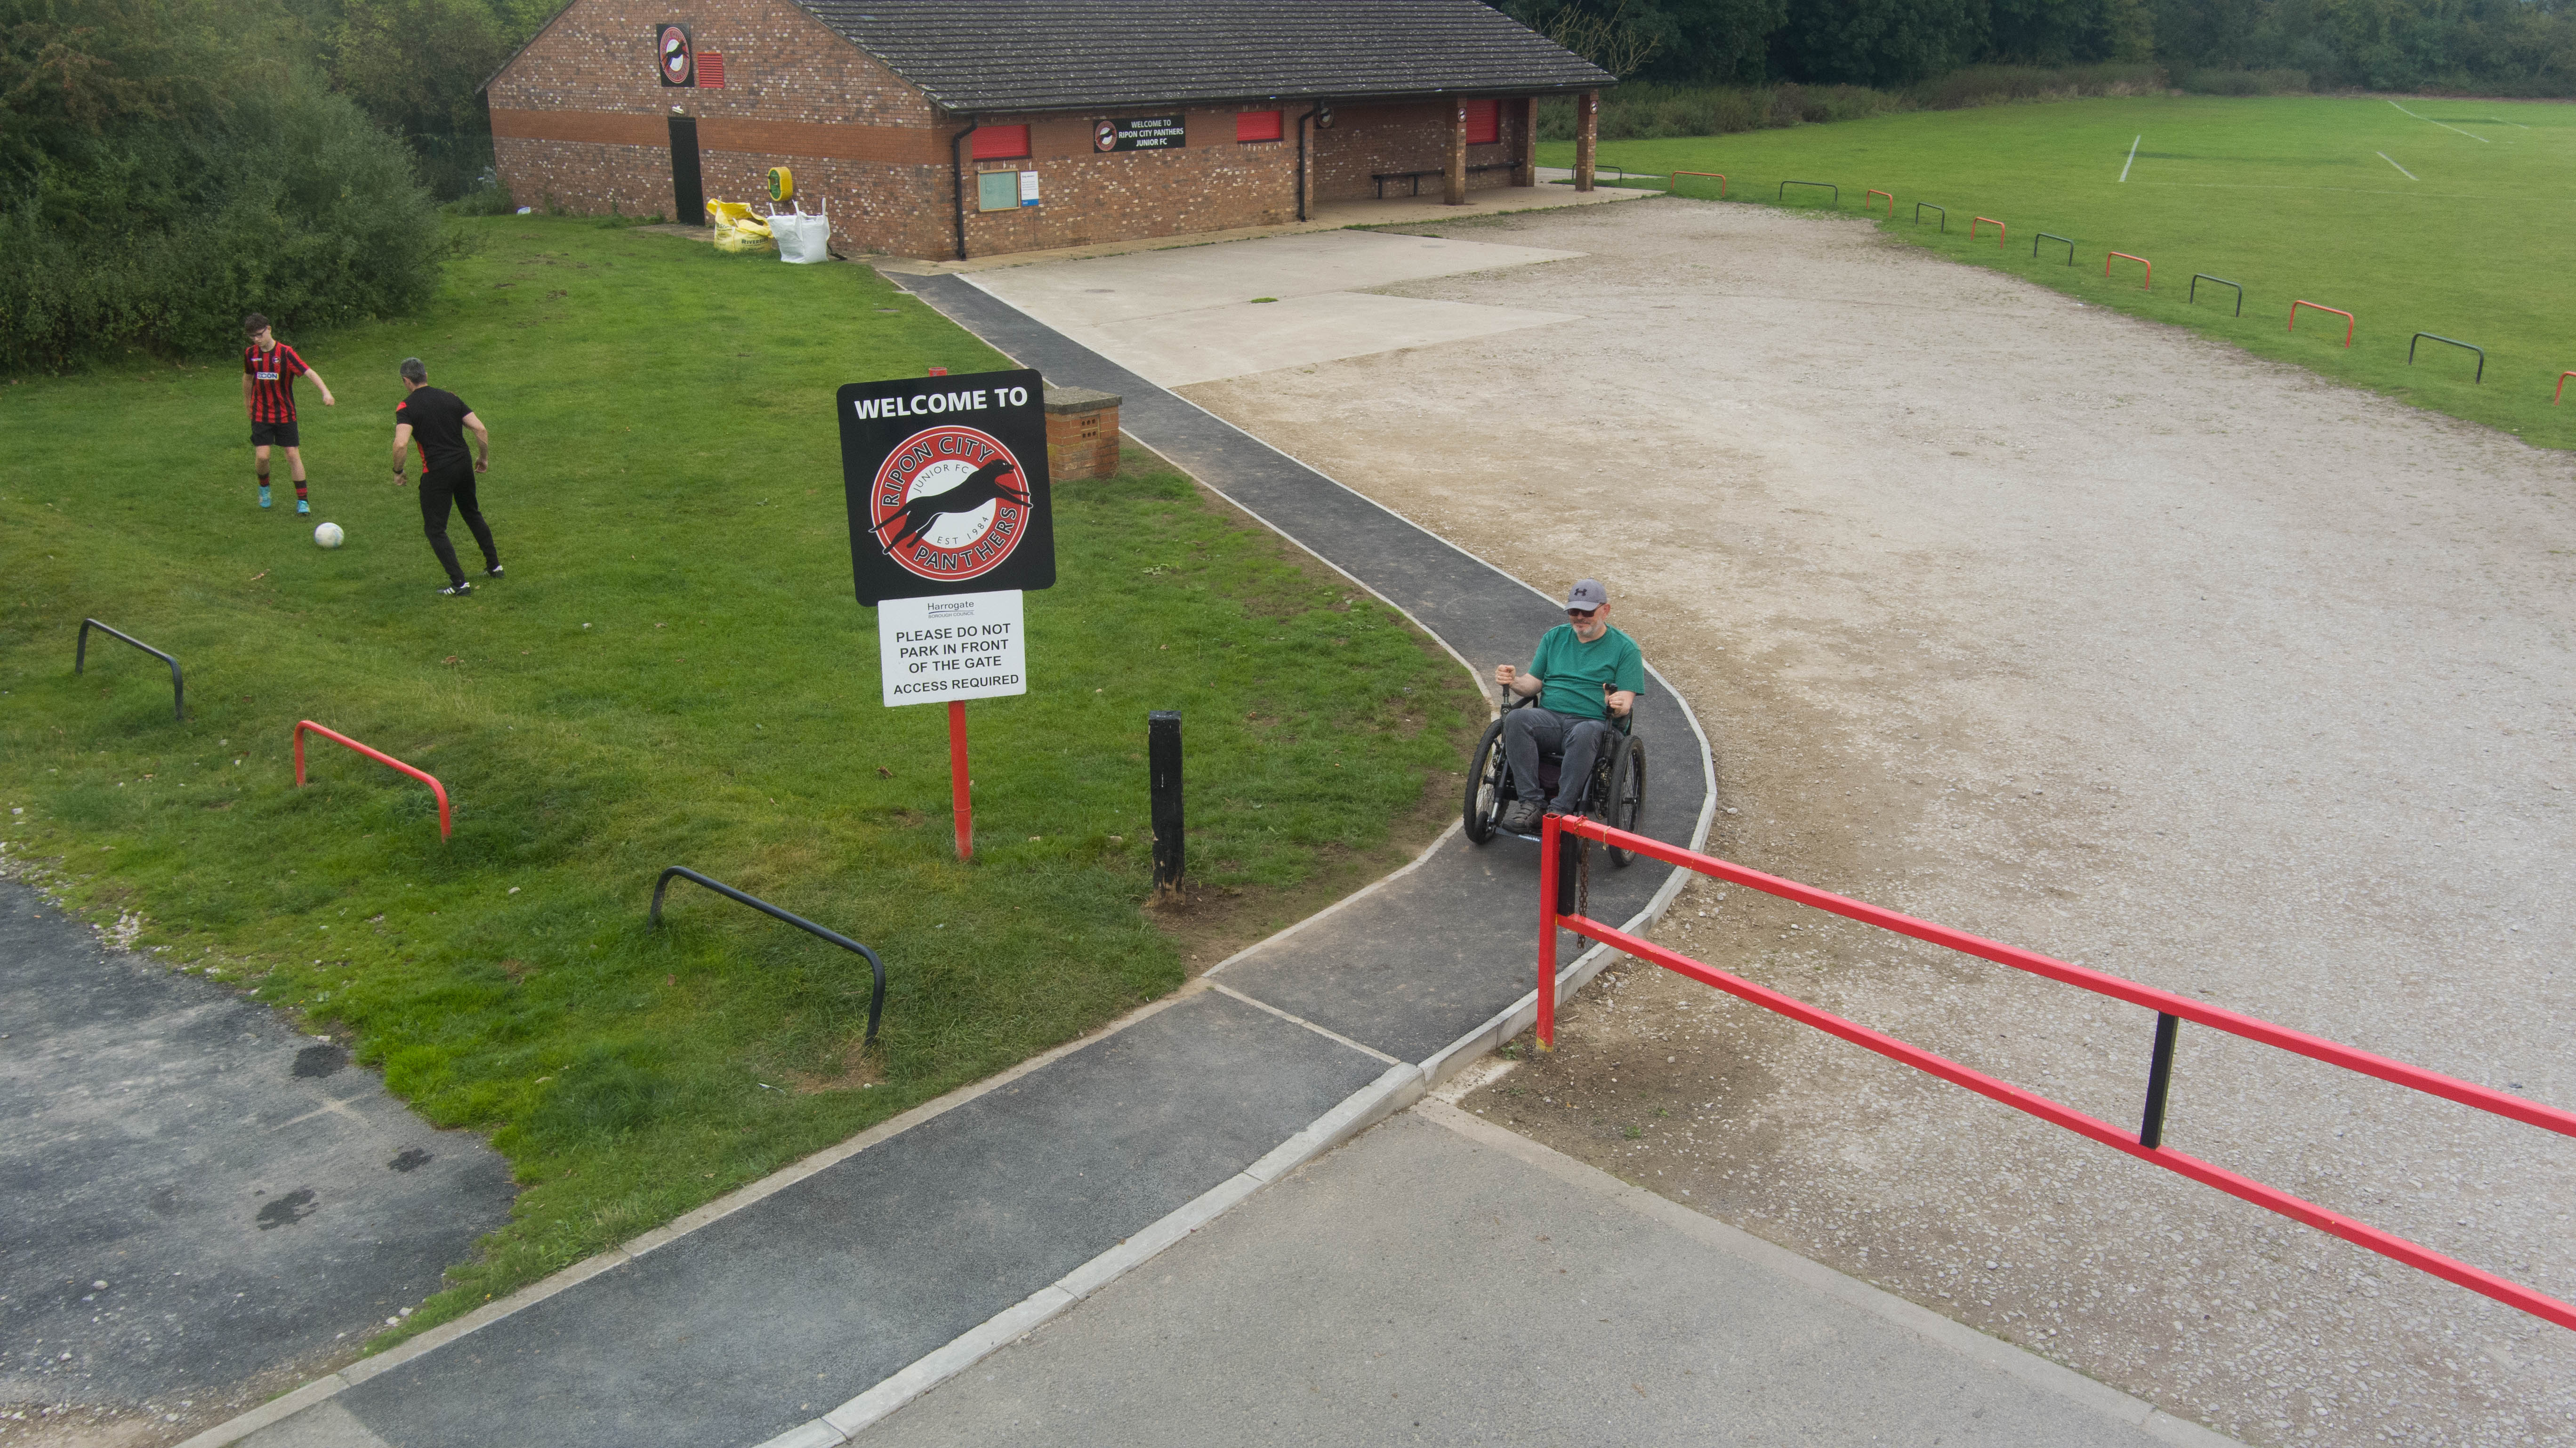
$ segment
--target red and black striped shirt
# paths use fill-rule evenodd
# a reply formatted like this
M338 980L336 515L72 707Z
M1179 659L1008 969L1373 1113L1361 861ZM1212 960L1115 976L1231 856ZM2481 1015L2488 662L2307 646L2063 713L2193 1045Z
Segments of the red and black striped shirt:
M264 423L291 423L297 419L292 389L293 379L311 370L291 347L281 342L264 352L254 346L245 348L244 372L252 381L249 408L250 421Z

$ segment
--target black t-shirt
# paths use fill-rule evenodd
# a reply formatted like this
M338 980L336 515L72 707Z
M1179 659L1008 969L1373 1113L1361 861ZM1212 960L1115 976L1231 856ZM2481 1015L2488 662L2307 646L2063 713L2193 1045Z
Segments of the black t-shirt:
M465 442L463 418L473 410L457 395L426 385L412 391L396 408L397 424L409 423L426 472L471 463Z

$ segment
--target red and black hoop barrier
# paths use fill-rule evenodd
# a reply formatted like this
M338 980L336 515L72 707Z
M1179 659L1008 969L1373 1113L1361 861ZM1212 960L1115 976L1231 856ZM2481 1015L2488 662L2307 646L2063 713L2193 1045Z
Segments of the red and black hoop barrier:
M2477 353L2478 359L2473 382L2482 383L2484 356L2483 347L2443 336L2419 331L2411 338L2408 361L2410 366L2414 364L2416 349L2421 340L2428 339Z
M296 786L300 788L306 784L304 734L312 731L357 753L425 783L431 788L437 801L442 839L450 838L452 824L449 798L440 781L426 772L328 728L308 720L299 720L291 732Z
M1676 170L1669 173L1668 182L1673 178L1685 176L1713 178L1719 182L1719 199L1725 199L1727 178L1723 173L1683 170Z
M885 969L880 958L870 947L685 866L666 866L657 879L648 913L648 929L660 925L665 891L671 878L684 878L865 958L872 968L873 986L863 1046L873 1043L878 1033L886 987Z
M2240 284L2209 274L2195 274L2187 291L2187 305L2196 304L2196 294L2197 282L2201 280L2210 280L2216 285L2234 288L2236 292L2236 303L2233 315L2241 317L2244 298L2243 289Z
M184 722L184 683L179 661L173 656L93 618L83 618L76 641L75 675L84 673L87 637L93 628L163 660L171 669L174 691L174 719Z
M1536 1032L1541 1050L1553 1050L1556 984L1556 932L1562 928L1708 985L2016 1109L2563 1327L2576 1329L2576 1307L2162 1144L2163 1121L2178 1027L2185 1020L2506 1118L2576 1138L2576 1115L2131 981L1989 940L1582 818L1549 813L1542 829ZM1577 839L1597 841L1800 904L2155 1011L2157 1018L2143 1118L2136 1135L2045 1097L1577 913L1570 895L1572 869L1562 858L1575 853Z
M2299 308L2304 307L2345 317L2347 321L2347 338L2344 345L2348 348L2352 345L2355 325L2353 313L2300 299L2294 301L2290 310L2287 330L2293 333Z

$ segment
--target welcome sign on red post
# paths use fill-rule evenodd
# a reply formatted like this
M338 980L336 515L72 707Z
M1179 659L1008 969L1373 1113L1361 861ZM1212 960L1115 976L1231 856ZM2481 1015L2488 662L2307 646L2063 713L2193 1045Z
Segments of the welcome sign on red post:
M1052 586L1055 574L1041 378L1034 369L844 385L837 395L856 598L879 611L880 662L886 706L945 701L949 706L953 799L960 859L972 855L972 820L965 746L964 700L1027 693L1023 592Z

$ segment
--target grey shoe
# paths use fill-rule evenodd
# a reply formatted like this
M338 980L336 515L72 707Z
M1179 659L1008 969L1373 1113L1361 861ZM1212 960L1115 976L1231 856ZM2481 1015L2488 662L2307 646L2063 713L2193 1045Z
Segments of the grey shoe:
M1515 833L1533 833L1540 828L1544 813L1540 805L1532 801L1516 800L1506 805L1502 818L1502 828Z

